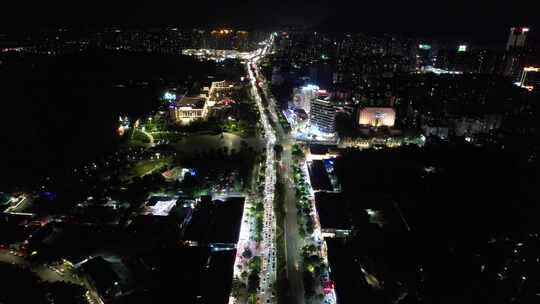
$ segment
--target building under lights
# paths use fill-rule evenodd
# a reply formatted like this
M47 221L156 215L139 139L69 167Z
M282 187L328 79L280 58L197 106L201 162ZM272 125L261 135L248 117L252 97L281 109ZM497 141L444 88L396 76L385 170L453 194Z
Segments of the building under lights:
M432 46L428 44L419 44L417 49L416 52L416 70L420 70L424 67L433 65L433 55Z
M361 110L359 116L359 124L362 126L379 127L383 126L388 127L393 127L395 122L396 114L394 109L389 107L366 107Z
M521 48L525 46L526 38L529 31L529 28L523 28L513 27L510 29L510 33L506 47L507 51L513 48Z
M311 104L312 100L316 99L318 97L319 87L315 85L307 85L302 87L294 89L293 94L293 105L292 105L295 110L302 110L306 113L310 113Z
M521 71L523 67L523 62L525 54L526 42L527 35L530 29L522 27L511 27L510 32L506 47L505 62L503 74L506 76L509 76L517 80L521 74Z
M206 118L208 113L208 109L207 98L199 96L191 97L184 96L178 101L176 105L172 110L172 115L174 120L180 124L185 125L197 120Z
M320 132L325 133L335 133L335 122L336 110L334 105L331 101L327 99L322 99L316 98L311 100L310 107L310 126Z
M522 87L527 89L530 91L536 90L537 92L540 88L540 67L525 67L523 70L520 80L517 84Z

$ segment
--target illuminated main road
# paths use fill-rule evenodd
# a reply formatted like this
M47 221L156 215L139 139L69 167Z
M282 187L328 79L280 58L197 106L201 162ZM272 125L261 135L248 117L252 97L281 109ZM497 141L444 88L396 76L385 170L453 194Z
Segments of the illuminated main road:
M274 35L271 35L262 48L253 52L245 64L249 75L252 95L260 112L260 122L263 127L266 153L266 159L264 187L262 195L262 200L264 208L263 215L263 228L261 241L257 245L250 241L249 235L254 226L253 219L246 218L247 210L251 205L253 198L249 195L246 201L237 249L250 248L258 249L254 253L261 257L262 263L261 262L260 282L257 292L257 303L276 303L276 299L273 293L274 287L273 285L276 281L276 245L275 238L276 224L274 212L274 198L276 179L276 161L274 147L276 140L275 132L265 111L257 86L257 77L259 73L257 64L269 51L273 43ZM241 257L241 253L237 253L234 269L233 278L239 278L241 270L246 268L245 262ZM238 303L238 300L232 294L228 303L233 304Z
M311 206L311 210L310 214L314 220L315 224L314 232L310 235L304 238L301 237L299 231L297 206L296 191L296 186L293 181L293 175L292 146L297 142L282 127L276 112L279 107L276 101L273 97L263 77L259 77L262 94L268 103L268 110L273 123L275 134L276 143L280 144L283 148L281 155L280 168L280 175L284 189L283 202L285 211L284 226L285 255L286 263L286 275L288 290L286 290L284 299L286 304L301 304L305 303L304 285L303 278L303 262L301 257L302 245L314 245L317 249L317 253L322 259L324 264L328 265L326 246L323 239L318 215L316 211L313 192L308 177L307 181L310 194L309 199ZM333 288L324 290L320 280L322 276L315 278L315 287L316 293L325 295L319 299L310 298L310 303L332 304L336 304L336 296ZM304 176L309 177L306 161L301 161L300 166L304 172ZM329 277L328 271L325 277Z
M279 164L282 181L285 186L283 200L285 212L284 225L285 256L287 287L284 298L286 303L301 304L305 303L302 272L303 268L300 253L304 242L301 238L297 221L296 190L293 180L291 148L294 141L281 126L276 110L278 107L267 86L265 78L259 72L259 61L271 51L275 35L274 33L263 43L263 47L248 54L233 57L242 60L246 60L246 66L250 80L251 94L260 112L260 122L263 128L266 152L266 167L263 193L262 198L264 208L263 215L263 227L262 240L258 243L253 241L250 237L255 226L254 219L246 216L254 200L258 200L259 194L247 196L237 249L238 251L234 266L233 278L238 279L243 271L247 270L247 260L242 257L242 249L247 248L252 250L254 254L261 257L262 263L260 275L260 284L257 290L257 304L277 303L273 285L277 280L276 261L276 221L274 211L274 201L277 176L276 170ZM313 205L316 222L315 233L311 237L320 247L320 254L327 265L326 252L324 246L320 246L322 239L318 217ZM283 148L281 155L281 161L277 162L274 148L276 144L280 144ZM333 293L324 297L320 303L335 303L335 297ZM220 60L220 55L207 50L205 58ZM242 301L231 294L228 304L236 304ZM303 162L303 168L307 171Z
M272 130L272 136L273 140L268 147L273 152L273 146L277 143L283 147L283 151L281 154L280 168L282 183L284 186L284 196L282 197L285 211L284 226L284 232L286 268L287 289L285 293L285 297L286 303L297 304L302 304L305 302L302 272L302 263L300 253L303 242L300 237L297 219L298 215L296 205L296 197L295 193L296 189L292 182L292 157L291 153L293 141L287 132L282 128L276 111L279 107L270 92L262 75L256 75L260 83L261 91L264 96L257 96L258 104L263 97L267 101L268 105L267 107L270 118L273 122L274 130L271 125L267 126ZM273 171L273 175L272 185L275 185L276 174ZM255 73L258 74L258 68L255 63ZM274 221L272 230L275 231L275 223ZM273 256L273 262L275 262L275 256ZM265 120L269 119L265 116Z
M287 289L285 295L286 303L297 304L302 304L305 302L302 270L303 269L300 254L303 241L299 235L298 216L296 204L296 189L293 181L292 162L292 146L294 141L286 131L282 128L275 110L280 107L278 107L275 100L270 93L268 88L264 83L261 85L264 96L268 102L269 111L275 125L277 142L283 147L283 151L281 155L281 160L280 169L282 182L284 189L283 201L285 213L283 230L284 232L286 269Z
M266 147L266 166L263 205L264 203L263 230L263 234L261 244L261 255L262 259L261 276L258 298L260 303L275 303L276 299L272 294L273 288L272 284L276 283L276 247L275 238L276 224L274 212L274 198L276 179L276 162L274 148L276 141L276 136L269 119L266 114L261 97L257 88L258 63L270 50L274 36L273 34L268 40L264 47L257 52L247 63L247 69L250 77L252 94L259 110L262 125L265 133Z
M276 170L278 166L274 148L277 143L283 146L283 150L280 164L283 181L286 186L284 200L286 214L284 221L285 254L287 271L288 291L285 296L287 303L301 304L305 303L300 254L300 249L302 245L298 230L295 191L294 185L287 181L292 181L292 162L291 151L292 141L287 133L281 127L276 110L278 108L268 89L264 78L259 71L259 61L269 53L273 44L274 35L271 35L262 48L253 52L249 57L246 64L251 86L251 93L260 113L260 121L263 127L266 152L266 166L263 197L264 210L262 239L258 247L256 254L260 256L262 260L260 283L257 294L257 304L276 303L277 300L273 292L275 288L271 285L276 283L277 276L276 265L276 221L274 211L274 201L277 176ZM253 224L250 219L244 218L241 229L238 250L254 247L249 240L249 232ZM239 277L241 269L246 269L239 254L235 260L234 277ZM238 303L235 298L231 297L229 303ZM252 199L248 197L246 207L250 206ZM263 98L268 104L263 104Z

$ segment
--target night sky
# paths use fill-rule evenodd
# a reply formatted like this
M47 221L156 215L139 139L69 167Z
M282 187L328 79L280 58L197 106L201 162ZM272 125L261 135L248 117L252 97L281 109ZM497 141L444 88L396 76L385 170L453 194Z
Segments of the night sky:
M0 23L3 29L33 28L39 26L72 25L76 26L131 25L172 25L206 27L226 26L251 29L256 28L282 28L290 26L321 30L333 30L342 32L357 31L378 33L387 32L431 36L447 36L464 38L487 42L505 40L509 26L523 25L540 29L540 19L533 8L531 0L475 0L389 1L297 0L277 0L271 1L245 0L151 1L139 2L99 1L44 2L36 3L18 1L12 1L0 10Z

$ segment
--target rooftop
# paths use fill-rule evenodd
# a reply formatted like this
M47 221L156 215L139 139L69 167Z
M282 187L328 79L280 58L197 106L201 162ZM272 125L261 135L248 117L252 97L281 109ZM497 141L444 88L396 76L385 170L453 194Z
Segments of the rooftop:
M324 155L328 153L328 147L323 145L319 145L313 144L309 146L310 152L312 154L320 155Z
M92 259L82 265L85 272L91 277L95 284L98 290L102 293L107 293L107 290L111 287L118 284L119 278L115 271L112 268L111 264L101 257L99 256Z
M316 208L320 219L321 229L329 229L350 230L351 226L349 218L348 206L344 199L343 195L339 193L316 192L315 197Z
M332 191L333 189L332 185L327 172L325 168L324 162L321 160L313 160L308 166L311 184L314 190L317 191L321 190L322 191Z
M184 96L177 102L177 106L180 107L187 107L199 109L203 109L206 102L206 100L204 97L196 96Z
M146 205L147 214L150 214L158 216L167 216L173 207L176 205L177 199L178 198L174 197L152 196Z
M218 200L211 202L202 202L198 204L189 223L188 223L182 239L196 241L203 243L232 243L236 244L238 240L244 203L244 198L233 198L224 202Z

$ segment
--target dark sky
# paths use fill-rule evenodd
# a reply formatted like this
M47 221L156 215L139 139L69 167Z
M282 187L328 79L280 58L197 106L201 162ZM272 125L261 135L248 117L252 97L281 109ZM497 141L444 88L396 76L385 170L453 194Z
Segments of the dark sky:
M10 1L0 9L0 25L5 29L51 25L164 25L173 24L191 26L211 27L224 25L248 28L296 26L344 31L389 32L398 32L430 36L434 35L469 36L482 40L488 40L507 35L508 28L512 25L526 25L540 30L540 18L537 11L532 6L536 0L431 0L370 1L360 0L265 0L191 0L130 2L109 0L82 1L50 1Z

